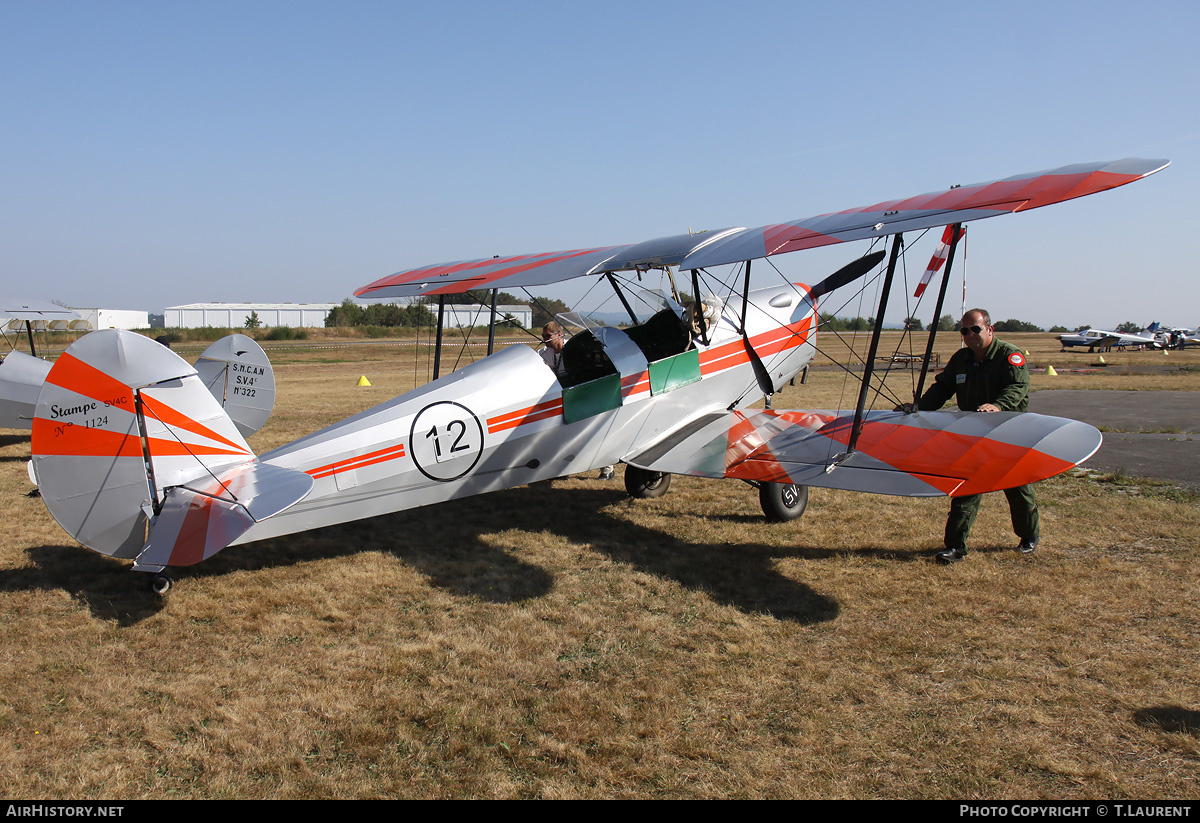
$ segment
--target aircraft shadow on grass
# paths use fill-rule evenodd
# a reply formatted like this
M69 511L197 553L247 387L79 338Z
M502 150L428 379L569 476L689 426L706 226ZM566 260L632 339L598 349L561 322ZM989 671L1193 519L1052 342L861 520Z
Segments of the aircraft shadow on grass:
M1200 737L1200 711L1187 709L1177 706L1157 706L1141 709L1133 713L1133 721L1143 727L1159 729L1165 732L1176 733L1184 733Z
M783 557L828 557L845 551L806 546L786 549L757 543L695 543L630 522L611 511L613 505L642 505L629 500L622 489L573 489L560 482L518 488L237 547L185 572L181 580L278 567L370 551L386 550L427 577L431 585L457 595L499 603L513 603L545 596L556 585L553 572L520 559L488 539L505 531L546 532L624 564L706 594L716 603L782 620L811 624L835 620L840 610L836 600L778 572L773 563ZM100 556L78 546L53 545L29 550L35 567L0 572L0 590L66 590L97 617L131 626L161 611L167 601L143 587L130 585L127 563ZM903 557L892 551L865 550L895 559Z
M11 446L18 445L23 443L28 446L29 438L28 434L16 435L0 434L0 449L5 449ZM0 456L0 463L9 463L16 462L25 463L30 459L28 453L18 455L6 455Z

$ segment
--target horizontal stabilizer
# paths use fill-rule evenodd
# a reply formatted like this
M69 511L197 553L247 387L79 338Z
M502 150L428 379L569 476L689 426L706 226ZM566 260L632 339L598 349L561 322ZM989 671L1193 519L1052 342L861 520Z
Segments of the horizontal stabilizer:
M203 483L196 482L171 488L167 492L160 512L152 521L146 546L137 556L134 567L137 571L159 571L166 566L185 566L197 563L215 554L230 544L256 523L275 515L303 499L313 487L314 479L302 472L253 461L225 471Z
M1011 488L1055 476L1086 460L1099 448L1102 439L1098 430L1077 421L1026 413L921 412L913 414L874 412L867 415L854 453L846 454L854 417L837 412L756 410L730 412L675 441L627 458L627 463L655 471L766 482L779 482L903 496L963 496Z
M48 361L14 350L6 354L0 364L0 427L30 429L37 399L51 366Z

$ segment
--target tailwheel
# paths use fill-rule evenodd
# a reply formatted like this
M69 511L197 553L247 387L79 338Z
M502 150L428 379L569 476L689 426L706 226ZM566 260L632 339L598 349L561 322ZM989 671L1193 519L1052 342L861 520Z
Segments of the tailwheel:
M759 485L760 505L766 518L773 522L785 522L799 518L805 511L808 503L809 491L807 486L788 483L778 483L764 482Z
M166 594L170 589L173 583L172 578L165 574L159 573L151 575L149 582L149 587L152 592L161 596Z
M650 499L662 496L670 488L671 478L670 473L656 472L627 465L624 474L625 487L629 495L636 499Z

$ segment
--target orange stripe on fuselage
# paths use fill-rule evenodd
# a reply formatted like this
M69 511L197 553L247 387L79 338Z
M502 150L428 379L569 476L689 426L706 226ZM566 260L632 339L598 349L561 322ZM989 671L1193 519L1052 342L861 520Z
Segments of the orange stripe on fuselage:
M517 427L524 424L535 422L562 414L562 398L557 398L490 418L488 422L488 433L495 433Z
M402 457L405 453L404 444L398 444L372 452L345 459L320 467L308 470L306 473L315 478L320 478Z
M766 357L801 345L808 341L812 320L811 315L793 325L787 325L760 334L750 338L751 344L760 357ZM750 358L743 340L735 340L701 353L701 374L705 376L749 362Z
M636 374L632 374L622 378L621 385L621 392L622 398L627 398L633 395L650 390L650 379L648 370Z

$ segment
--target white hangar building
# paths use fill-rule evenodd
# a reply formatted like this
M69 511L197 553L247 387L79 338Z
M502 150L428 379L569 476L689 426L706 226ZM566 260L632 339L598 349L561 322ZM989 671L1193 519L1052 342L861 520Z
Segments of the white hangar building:
M96 308L73 308L79 315L81 320L85 321L90 329L96 330L113 328L129 330L150 328L150 320L148 311Z
M472 304L445 304L443 326L450 328L458 327L487 326L490 322L490 305ZM517 320L523 328L529 328L532 322L532 309L527 305L497 305L496 309L498 321L508 315ZM435 318L438 310L437 304L427 306Z
M196 303L165 308L164 313L164 326L168 328L194 328L207 327L236 329L245 328L247 319L254 312L262 327L323 327L328 314L338 303Z

